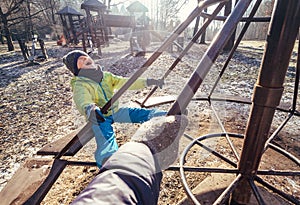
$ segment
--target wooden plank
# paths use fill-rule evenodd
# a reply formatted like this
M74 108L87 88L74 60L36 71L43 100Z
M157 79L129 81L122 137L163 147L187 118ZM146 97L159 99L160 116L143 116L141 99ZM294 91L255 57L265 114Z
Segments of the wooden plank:
M91 126L88 122L84 127L67 135L66 136L59 139L58 140L48 144L42 148L42 149L37 152L38 155L55 155L55 156L62 152L64 150L65 150L65 154L64 152L63 155L68 156L73 156L88 142L94 137L94 134L92 130ZM72 143L72 145L69 144L73 139L74 143ZM71 147L66 147L69 146Z
M76 136L77 132L78 131L73 131L73 132L57 140L46 145L36 153L39 155L57 155L68 143L70 141ZM72 154L68 152L68 153L65 154L68 156L72 156Z
M3 189L0 193L1 204L15 204L13 205L22 204L33 205L41 202L48 192L67 164L67 161L63 160L43 159L27 159L23 165L17 171L8 183Z
M103 17L104 25L108 27L134 27L136 23L135 22L135 18L134 16L130 16L116 15L104 14Z

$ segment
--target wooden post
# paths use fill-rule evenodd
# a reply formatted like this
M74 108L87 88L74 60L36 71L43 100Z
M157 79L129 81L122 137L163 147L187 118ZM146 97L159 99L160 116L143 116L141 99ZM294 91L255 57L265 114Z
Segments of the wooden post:
M68 31L67 22L64 15L60 14L60 16L63 26L63 34L66 40L67 39L68 40L69 39L69 35Z
M71 42L69 43L75 43L76 33L75 31L73 18L71 14L68 14L68 17L70 28L67 30L71 31L69 33L71 32L72 36L70 35L69 35L70 37L69 41Z

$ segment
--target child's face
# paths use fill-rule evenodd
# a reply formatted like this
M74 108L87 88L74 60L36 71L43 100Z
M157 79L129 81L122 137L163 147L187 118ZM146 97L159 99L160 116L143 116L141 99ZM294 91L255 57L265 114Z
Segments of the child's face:
M87 56L80 56L77 61L77 65L78 69L89 69L93 68L97 69L97 67L94 61L91 57Z

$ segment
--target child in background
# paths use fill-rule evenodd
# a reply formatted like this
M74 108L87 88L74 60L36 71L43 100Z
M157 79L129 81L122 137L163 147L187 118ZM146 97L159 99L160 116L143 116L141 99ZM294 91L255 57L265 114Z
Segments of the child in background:
M63 57L63 61L66 66L74 75L71 81L71 85L73 94L73 99L79 112L86 117L87 120L91 122L97 145L97 149L95 153L96 164L100 168L103 164L118 148L114 131L112 125L114 122L127 123L142 123L149 120L154 117L166 115L166 112L155 109L134 108L124 107L119 108L118 102L114 103L106 113L101 113L101 108L111 99L114 94L114 91L122 87L128 79L120 76L115 75L109 72L102 71L101 66L95 64L92 58L85 52L78 50L73 50ZM133 90L145 88L147 86L155 85L162 87L164 83L162 80L138 78L129 89Z

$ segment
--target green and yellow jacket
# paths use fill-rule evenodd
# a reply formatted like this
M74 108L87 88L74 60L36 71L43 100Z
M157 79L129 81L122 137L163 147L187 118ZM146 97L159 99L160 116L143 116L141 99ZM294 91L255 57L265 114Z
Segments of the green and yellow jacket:
M112 97L114 95L114 91L120 89L125 83L129 79L119 76L117 76L109 72L103 72L103 77L102 82L98 83L86 77L74 76L71 81L71 85L73 93L73 99L75 103L77 108L82 115L86 116L86 107L91 104L96 104L100 108L104 106ZM147 86L146 79L140 78L134 82L129 89L134 90L143 88ZM104 116L108 116L118 111L118 102L115 102Z

